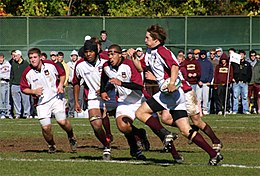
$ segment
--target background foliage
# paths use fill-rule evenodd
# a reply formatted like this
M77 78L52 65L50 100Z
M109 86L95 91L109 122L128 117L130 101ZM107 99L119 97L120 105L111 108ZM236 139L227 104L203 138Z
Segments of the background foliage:
M204 0L152 0L154 1L146 0L111 0L107 1L103 0L52 0L48 1L32 0L0 0L0 16L63 16L67 15L72 16L158 16L156 17L165 16L196 16L200 15L204 16L213 15L242 15L255 16L260 14L260 0L210 0L212 1Z

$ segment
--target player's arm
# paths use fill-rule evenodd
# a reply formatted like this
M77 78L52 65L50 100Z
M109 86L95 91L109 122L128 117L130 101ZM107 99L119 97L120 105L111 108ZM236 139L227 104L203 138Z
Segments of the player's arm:
M43 88L41 86L40 88L34 89L26 88L22 89L22 92L28 95L32 95L41 96L43 92Z
M66 77L67 76L64 75L60 76L60 79L59 84L57 90L58 88L57 93L59 94L60 93L64 93L64 88L63 88Z
M100 95L102 99L106 101L110 100L110 98L107 93L107 91L108 91L106 87L107 87L109 80L109 78L105 72L103 68L101 76L100 91Z
M172 65L171 69L171 73L170 82L168 86L168 91L171 92L175 91L176 89L175 82L178 76L179 67L176 65Z

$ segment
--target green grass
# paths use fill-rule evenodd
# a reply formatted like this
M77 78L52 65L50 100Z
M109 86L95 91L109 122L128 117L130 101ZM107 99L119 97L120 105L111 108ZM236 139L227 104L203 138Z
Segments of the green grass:
M151 145L151 150L144 153L148 160L145 162L136 161L130 157L126 141L122 134L116 129L115 120L111 117L111 126L115 141L112 145L112 152L113 160L109 162L102 161L102 151L100 143L97 141L91 128L88 119L70 119L73 125L75 133L77 136L79 145L77 154L70 153L68 142L65 134L57 124L53 121L53 129L58 151L56 154L48 154L46 145L42 136L38 121L34 119L13 120L5 119L0 121L0 169L1 167L0 175L107 175L111 176L122 175L132 176L173 175L232 175L260 175L260 115L228 115L227 117L211 115L204 117L206 122L210 124L213 129L224 144L222 152L224 156L224 160L220 166L213 167L207 165L208 159L208 155L194 144L188 145L186 139L182 136L175 142L177 150L184 156L185 160L183 164L173 164L172 159L170 154L160 152L162 145L147 126L136 120L135 125L146 129ZM177 128L172 128L166 127L171 130L177 132Z

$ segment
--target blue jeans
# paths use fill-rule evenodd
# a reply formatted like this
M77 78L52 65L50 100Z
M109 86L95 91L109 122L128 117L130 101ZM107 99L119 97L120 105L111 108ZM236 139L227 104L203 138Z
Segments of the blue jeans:
M9 83L5 82L7 83L0 83L0 115L9 116L9 112L10 108L9 103Z
M248 104L248 84L244 83L233 83L233 112L238 112L239 98L241 96L242 103L243 109L243 113L245 113L249 111Z
M16 116L21 116L22 114L22 107L23 109L23 116L29 116L30 114L31 105L30 102L30 96L25 94L21 92L20 87L20 85L12 85L11 88L12 96L14 105L15 115Z

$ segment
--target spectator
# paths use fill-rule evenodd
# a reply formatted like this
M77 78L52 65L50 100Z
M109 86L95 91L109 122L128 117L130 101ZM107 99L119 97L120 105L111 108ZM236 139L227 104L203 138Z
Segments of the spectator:
M9 84L10 80L11 64L7 61L6 61L3 53L0 53L0 113L1 119L6 119L4 118L9 117L10 119L9 111L10 113L9 102L9 94L10 86Z
M16 50L15 53L15 58L13 62L12 63L11 75L10 79L12 96L14 105L15 114L15 118L18 119L21 117L25 118L29 118L30 116L31 105L30 102L30 96L23 93L20 89L20 81L22 73L29 64L26 60L24 60L22 56L22 52L20 50Z
M250 83L248 86L248 100L249 108L249 112L251 112L255 114L257 111L256 112L257 104L257 95L255 91L255 87L254 85ZM249 58L245 61L247 61L251 64L252 68L252 70L257 62L256 56L257 54L255 50L251 50L249 53Z
M242 113L245 114L250 114L248 106L248 84L251 80L252 74L252 69L250 63L245 60L246 56L246 54L244 50L239 50L239 52L238 52L241 56L240 64L234 63L232 61L233 73L234 77L233 78L233 114L237 114L238 113L239 99L241 96L242 106Z
M225 105L226 107L226 113L230 113L230 84L233 79L233 70L232 66L229 66L228 57L225 53L222 53L220 59L219 65L216 66L214 76L214 89L215 89L217 93L216 106L216 110L218 115L222 115L224 110ZM226 89L228 90L226 96ZM226 78L228 78L228 73L229 75L229 79ZM227 95L227 99L226 97Z
M194 56L195 60L198 60L199 58L200 50L199 49L195 49L194 52Z
M213 82L214 80L214 75L216 66L219 64L219 60L216 56L216 51L213 47L211 50L210 48L209 55L209 61L212 63L213 67L213 79L211 83L209 96L210 98L209 102L210 106L210 111L209 109L210 114L215 114L216 112L216 107L217 93L214 88Z
M112 42L111 41L107 39L107 32L105 30L101 30L103 31L100 31L100 35L101 41L102 50L107 50L108 49L111 44L112 46Z
M78 52L75 50L73 50L70 55L71 59L67 64L69 68L69 72L68 85L67 89L68 91L68 104L69 108L68 115L70 117L74 117L74 100L73 87L72 82L74 75L75 66L78 60ZM83 110L83 86L81 86L80 89L79 98L80 106Z
M259 115L260 113L260 60L258 59L256 64L254 65L252 73L252 78L251 82L253 83L255 95L257 102L257 111Z
M198 61L199 60L194 59L193 54L193 50L189 49L191 50L188 50L187 54L187 58L185 59L184 64L186 68L188 77L187 76L187 81L189 82L192 87L192 88L196 93L196 88L201 75L201 70L200 65Z
M11 84L9 84L9 89L10 87L9 92L9 98L10 102L9 100L10 108L10 118L12 119L14 116L14 107L12 95L11 90ZM12 63L15 59L15 50L12 50L11 53L11 59L9 59L9 62L12 66ZM11 66L11 70L12 72L12 68Z
M44 52L42 52L40 57L41 57L42 60L47 60L48 57L46 53Z
M127 49L122 49L122 56L125 60L126 59L128 58Z
M60 62L65 70L66 76L64 84L66 87L67 85L69 74L69 68L67 64L65 63L64 58L64 53L60 51L59 53L58 51L58 54L57 61Z
M201 75L200 79L198 83L196 94L200 105L202 102L202 111L204 115L208 115L209 113L208 107L209 95L209 89L211 82L213 79L213 66L206 56L206 52L207 53L205 50L201 50L199 56L200 56L199 60L201 71Z

